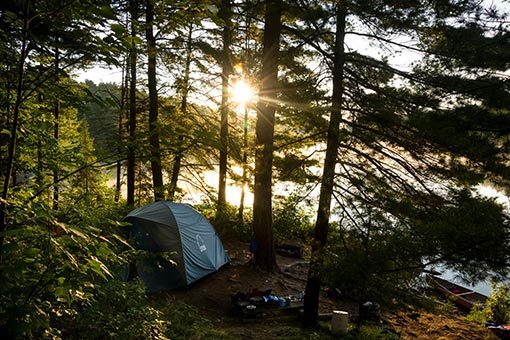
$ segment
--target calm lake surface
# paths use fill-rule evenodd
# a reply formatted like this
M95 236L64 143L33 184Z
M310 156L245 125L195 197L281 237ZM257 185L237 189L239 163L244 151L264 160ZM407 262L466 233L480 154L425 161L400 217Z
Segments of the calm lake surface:
M459 273L448 270L440 270L438 271L442 273L440 277L449 281L463 286L477 292L487 296L489 296L491 292L491 287L489 281L483 281L478 283L473 286L466 283L459 278Z
M470 284L463 281L460 277L460 273L445 268L441 266L436 266L429 268L434 271L440 273L439 277L467 288L487 296L491 294L492 290L489 277L484 281L482 281L474 285L470 285ZM510 282L510 278L502 281L503 282Z

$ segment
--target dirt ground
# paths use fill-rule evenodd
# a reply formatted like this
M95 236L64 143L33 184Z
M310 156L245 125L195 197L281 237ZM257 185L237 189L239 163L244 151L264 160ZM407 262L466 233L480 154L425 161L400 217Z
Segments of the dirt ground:
M177 291L166 294L164 298L170 302L179 301L195 306L204 317L212 321L216 327L236 338L243 339L270 339L289 338L285 333L298 330L300 326L297 312L284 317L270 317L247 319L234 310L231 298L236 292L246 292L256 288L262 291L269 289L278 296L296 295L305 288L308 266L305 260L277 255L277 262L282 272L270 274L259 270L250 263L250 256L247 243L229 240L224 240L224 246L228 251L232 262L217 273L206 278L193 285L186 291ZM395 333L403 340L411 339L472 340L476 339L497 340L487 329L465 321L465 313L453 308L447 311L439 309L434 312L415 309L410 306L404 310L394 311L382 311L382 326ZM357 306L355 302L329 297L323 292L320 303L320 313L326 317L336 310L348 311L350 318L357 318Z

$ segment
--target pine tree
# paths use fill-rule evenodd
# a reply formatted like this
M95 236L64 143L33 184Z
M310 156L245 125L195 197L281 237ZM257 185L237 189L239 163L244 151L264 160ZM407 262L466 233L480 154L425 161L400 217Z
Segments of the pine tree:
M255 253L255 264L268 271L273 271L277 268L272 227L272 179L274 131L275 114L276 110L275 102L277 97L279 53L281 26L281 16L283 4L280 0L270 0L266 2L263 50L262 57L262 68L260 74L261 88L259 94L259 101L257 105L256 141L253 218L253 228L257 247Z
M507 262L507 256L503 256L506 241L492 243L481 237L485 253L496 255L502 261L493 261L476 247L469 255L461 250L466 239L460 237L451 247L463 255L449 258L447 253L432 249L416 241L426 234L428 242L439 241L443 234L439 228L429 234L425 230L445 216L446 206L461 210L463 205L470 201L469 195L456 200L458 187L470 187L483 181L481 159L502 171L507 167L496 160L497 148L489 139L466 129L468 120L462 117L467 113L471 121L480 111L472 104L454 109L465 94L461 87L467 82L449 83L444 80L455 80L450 74L452 64L443 61L442 68L436 60L444 58L455 64L462 59L437 48L426 47L438 42L432 32L456 31L454 21L462 21L471 15L479 17L483 11L477 2L418 4L401 4L381 2L366 3L353 1L345 4L346 16L345 42L346 46L341 98L332 93L331 103L338 99L342 110L340 137L336 145L328 145L328 153L334 148L336 156L333 190L328 195L334 198L340 217L357 216L346 208L349 201L369 206L390 221L393 228L408 236L410 248L402 247L398 259L388 262L388 271L404 270L411 263L410 271L422 265L419 260L428 257L430 261L462 262L465 271L473 274L467 258L471 257L492 265L494 271L503 270L501 264ZM330 39L316 39L327 36L332 24L332 5L309 2L308 22L288 28L325 59L333 78L341 72L334 69L335 46ZM364 38L389 50L402 49L429 56L436 68L399 69L390 64L387 58L376 58L352 49L349 40L352 35ZM329 211L329 204L319 207L315 245L324 243L329 223L319 223L321 214ZM305 321L305 325L315 325L317 294L309 294ZM491 210L495 221L492 225L504 241L509 237L499 211ZM318 265L312 266L308 284L317 292L317 282L326 270ZM338 225L339 232L347 239L350 229L345 225ZM408 255L412 246L416 256L401 262L403 253ZM399 233L392 233L388 230L388 239L397 242ZM433 221L420 229L428 213ZM491 129L496 120L485 124L484 129ZM413 38L424 36L423 45ZM483 199L474 196L474 200L483 204ZM451 220L449 226L460 231ZM454 117L461 118L456 124L454 128ZM407 36L411 42L401 43ZM447 98L456 98L448 103Z

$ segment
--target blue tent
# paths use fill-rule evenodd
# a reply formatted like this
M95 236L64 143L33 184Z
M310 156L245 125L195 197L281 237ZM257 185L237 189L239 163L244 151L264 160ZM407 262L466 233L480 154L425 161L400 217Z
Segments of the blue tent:
M191 205L165 201L158 201L138 208L130 212L123 220L132 223L128 228L128 233L136 248L148 251L157 255L136 263L136 268L138 274L144 282L149 293L159 291L185 287L202 278L215 272L230 261L219 238L212 225L196 210ZM156 254L163 254L166 256L160 256ZM174 263L169 261L169 257Z

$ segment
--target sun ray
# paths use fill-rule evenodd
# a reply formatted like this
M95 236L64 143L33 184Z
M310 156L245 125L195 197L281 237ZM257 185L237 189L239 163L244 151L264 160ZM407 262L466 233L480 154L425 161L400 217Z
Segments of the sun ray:
M241 80L236 81L231 88L231 94L233 101L237 103L241 106L243 106L250 102L254 100L255 96L255 92L253 88L243 79L239 79Z

